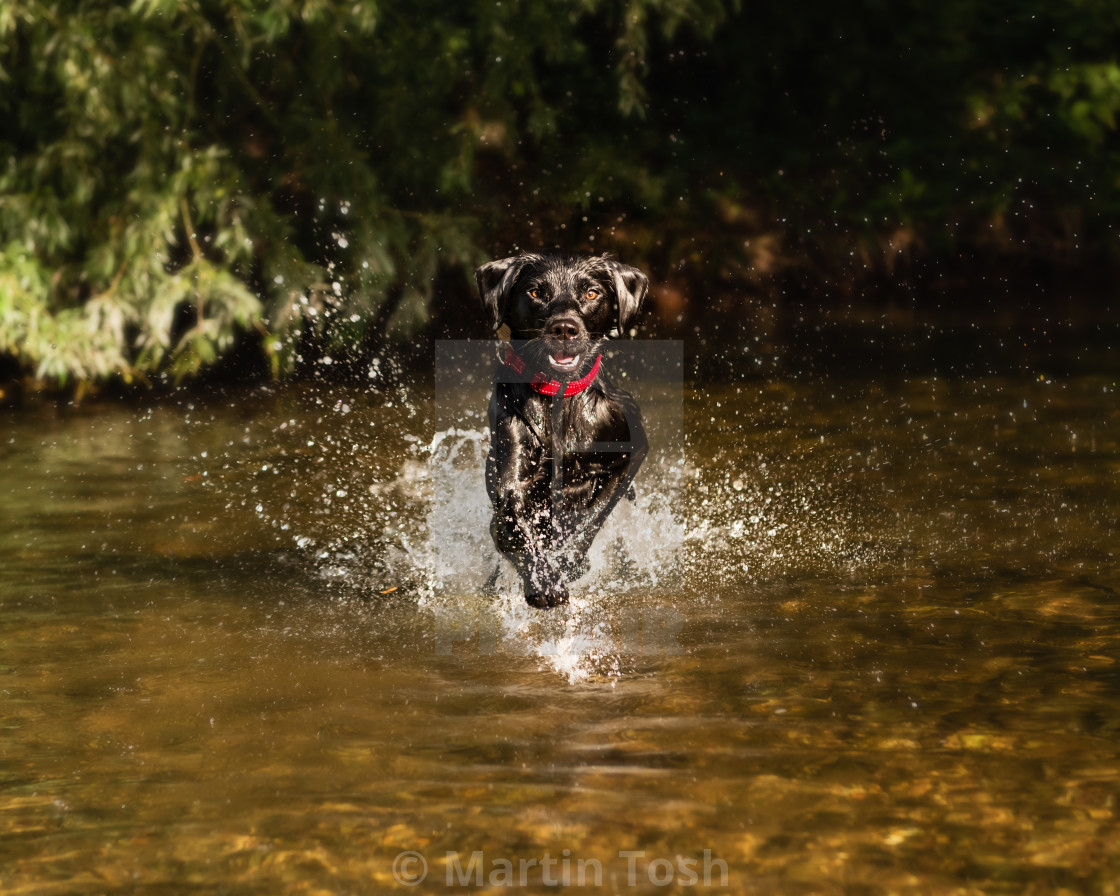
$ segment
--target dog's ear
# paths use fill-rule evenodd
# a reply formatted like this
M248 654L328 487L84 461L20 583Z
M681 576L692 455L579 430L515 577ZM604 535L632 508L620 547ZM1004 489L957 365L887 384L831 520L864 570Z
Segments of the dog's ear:
M528 260L528 256L520 255L486 263L475 270L475 277L481 299L490 319L493 330L498 330L507 317L510 294L514 283Z
M648 291L649 282L647 276L639 269L608 259L607 264L613 278L618 308L618 327L620 335L628 334L640 312Z

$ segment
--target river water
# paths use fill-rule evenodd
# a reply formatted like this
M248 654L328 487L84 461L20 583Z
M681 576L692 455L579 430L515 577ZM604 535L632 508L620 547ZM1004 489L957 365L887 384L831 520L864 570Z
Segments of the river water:
M482 587L495 566L482 481L485 384L444 357L433 386L366 389L310 384L128 404L47 405L0 418L0 890L6 894L372 893L573 889L625 893L1114 893L1120 876L1120 540L1120 413L1115 376L1023 370L1010 375L782 377L680 386L679 347L668 346L665 375L633 379L657 441L633 502L621 504L568 608L543 613L525 606L507 570L492 594Z

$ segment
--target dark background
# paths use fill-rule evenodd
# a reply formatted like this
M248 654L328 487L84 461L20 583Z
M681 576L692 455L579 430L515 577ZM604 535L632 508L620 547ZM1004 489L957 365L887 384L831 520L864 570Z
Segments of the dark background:
M722 2L715 0L400 2L21 2L0 9L0 370L9 381L83 389L99 383L171 383L209 372L223 376L333 371L363 376L371 359L436 338L485 336L469 272L482 261L526 249L561 247L612 254L649 271L653 285L645 335L685 338L693 370L729 375L838 366L1024 368L1112 362L1120 184L1116 114L1120 106L1120 4L1103 0L1072 2Z

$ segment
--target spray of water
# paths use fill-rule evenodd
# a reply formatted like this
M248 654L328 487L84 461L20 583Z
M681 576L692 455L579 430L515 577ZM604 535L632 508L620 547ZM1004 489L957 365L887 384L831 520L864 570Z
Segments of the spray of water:
M833 452L819 438L776 448L772 438L750 444L713 417L712 428L697 427L688 445L682 437L679 394L674 411L663 415L656 399L642 398L654 448L636 480L636 501L621 501L592 546L590 572L571 586L571 605L543 612L526 605L514 570L494 549L489 533L491 510L483 479L489 434L482 420L489 380L481 376L476 394L450 403L465 410L454 422L433 426L423 403L406 390L377 403L352 394L312 393L298 409L286 409L262 443L263 455L235 465L226 486L303 558L338 600L366 602L375 613L381 593L410 601L433 622L437 650L528 655L573 683L610 680L633 669L651 655L679 648L672 635L683 618L703 605L742 595L770 581L863 574L899 548L887 535L896 522L876 525L879 498L860 483L866 460L845 449ZM657 420L676 415L668 431Z
M673 580L684 546L684 530L671 511L672 474L651 470L635 500L621 502L592 547L590 572L574 585L571 604L545 613L526 604L519 578L495 550L489 537L490 503L485 491L483 471L490 438L487 430L448 429L438 433L424 451L425 460L408 465L405 475L423 484L422 491L429 496L424 537L413 545L409 556L414 569L421 570L419 607L433 614L438 638L476 637L483 651L533 655L573 682L621 674L625 656L641 644L628 643L635 627L635 609L661 597L662 583ZM492 589L486 587L496 570L497 576ZM655 474L658 487L648 489ZM639 531L642 538L629 537Z

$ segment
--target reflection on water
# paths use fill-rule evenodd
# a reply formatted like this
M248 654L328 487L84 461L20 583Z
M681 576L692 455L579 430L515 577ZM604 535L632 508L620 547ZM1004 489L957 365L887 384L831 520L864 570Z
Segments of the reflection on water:
M493 569L479 471L483 418L448 428L430 395L319 389L264 391L227 400L35 412L0 420L0 510L8 524L0 549L0 887L6 893L378 893L417 871L393 862L408 849L428 863L420 893L521 882L535 892L562 878L613 893L689 890L692 870L739 893L1110 892L1120 875L1116 795L1120 786L1120 563L1120 413L1112 380L1081 378L742 383L686 393L683 456L652 470L596 549L595 566L568 609L543 614L522 605L510 576L489 596L479 587Z

